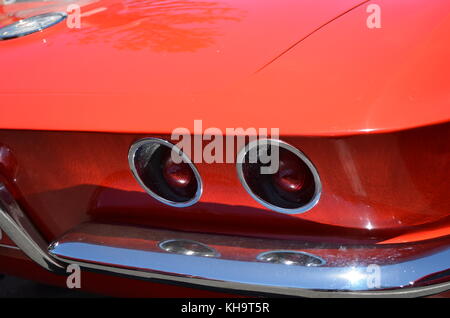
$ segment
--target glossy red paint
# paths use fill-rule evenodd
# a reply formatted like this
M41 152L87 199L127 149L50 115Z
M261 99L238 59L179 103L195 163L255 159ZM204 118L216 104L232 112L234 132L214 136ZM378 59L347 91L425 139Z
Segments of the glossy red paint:
M169 207L150 197L138 184L129 170L127 156L130 145L144 135L134 135L95 133L18 131L0 131L0 139L19 160L16 174L5 181L16 190L16 197L49 242L83 221L100 220L123 222L179 230L263 237L299 238L329 242L363 241L377 243L402 240L415 241L414 232L422 237L428 233L429 238L448 235L450 202L448 200L450 151L449 147L450 123L394 133L334 138L282 137L283 140L299 148L314 162L322 181L323 191L319 203L311 210L303 214L285 215L268 210L252 199L240 184L234 164L196 164L204 183L203 195L197 204L184 208Z
M4 247L8 248L9 247L14 247L15 245L7 235L0 230L0 247Z
M75 130L121 132L169 133L176 127L191 127L193 119L203 119L205 126L223 128L228 127L279 127L284 135L337 135L392 131L446 121L450 119L449 95L450 45L447 39L450 28L449 2L445 0L423 0L377 1L383 9L382 29L366 28L367 4L362 0L328 1L324 0L248 1L161 1L154 5L145 0L105 1L84 4L81 12L95 12L82 18L82 29L70 29L63 23L39 33L2 43L2 58L0 66L5 76L0 89L2 113L0 127L14 129ZM301 42L259 72L255 72L303 38ZM22 16L26 13L18 9L13 14ZM347 14L332 20L352 8ZM266 115L272 110L273 116Z
M329 0L213 1L159 1L157 5L144 0L82 1L82 29L70 29L63 23L26 37L1 42L0 129L0 177L49 243L83 221L103 221L144 225L168 229L337 244L350 243L377 245L389 254L389 245L423 241L444 238L450 236L450 147L450 85L449 2L445 0L422 0L376 1L383 8L381 29L368 29L366 25L368 0ZM147 195L130 174L126 155L131 144L140 138L154 136L169 140L173 128L181 127L192 128L193 119L202 119L204 127L247 127L280 128L281 139L299 148L317 166L323 185L323 193L318 205L308 212L297 215L281 215L262 207L247 194L239 182L234 164L196 164L204 182L204 194L196 205L181 209L165 206ZM0 248L0 271L52 282L57 278L38 269L17 251ZM66 3L54 1L0 6L0 27L27 16L53 10L65 11ZM131 296L142 294L102 286L102 282L119 283L124 280L95 274L87 290ZM158 296L160 285L131 280L126 283L146 291L143 295ZM181 291L192 297L192 289ZM11 244L5 236L0 243ZM164 295L175 296L171 289Z

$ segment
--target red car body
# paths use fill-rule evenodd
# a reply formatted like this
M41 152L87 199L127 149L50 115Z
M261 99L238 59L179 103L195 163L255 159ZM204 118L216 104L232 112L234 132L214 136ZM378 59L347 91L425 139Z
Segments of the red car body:
M74 230L82 224L115 224L167 230L179 237L219 235L221 243L211 243L224 258L254 259L261 251L282 249L285 244L302 243L301 247L292 247L327 259L327 266L349 266L354 263L387 265L405 262L448 251L450 230L450 48L450 3L445 0L374 0L196 1L102 0L73 2L81 6L81 28L70 28L63 22L36 33L0 42L2 78L0 88L0 180L46 242L77 240L83 232L88 239L104 244L116 230L108 227L103 231ZM278 127L280 139L305 153L320 173L322 192L318 204L305 213L288 215L277 213L258 203L245 191L231 163L195 164L203 182L203 194L196 204L183 208L167 206L148 195L131 174L127 157L130 145L146 136L170 141L173 128L184 127L192 130L194 120L202 119L204 129L214 127L224 132L229 127ZM250 290L218 286L220 291L205 291L202 284L166 284L164 280L139 280L131 275L120 277L83 270L82 289L116 296L222 296ZM67 278L39 267L4 234L0 242L0 272L65 286ZM66 12L68 3L64 1L20 2L0 6L0 27L31 16L49 12ZM410 288L449 285L448 265L440 275L420 278ZM367 28L368 8L373 3L381 8L381 28ZM130 233L116 246L140 244ZM229 237L246 238L246 244L232 244ZM262 288L256 292L285 293Z

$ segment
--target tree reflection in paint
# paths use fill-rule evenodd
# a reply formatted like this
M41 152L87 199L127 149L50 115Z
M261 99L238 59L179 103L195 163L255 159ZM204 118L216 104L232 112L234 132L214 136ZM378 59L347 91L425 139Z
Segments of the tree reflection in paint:
M96 19L84 18L81 29L75 30L82 33L81 43L94 43L98 41L107 42L119 49L128 49L137 50L149 48L155 51L178 52L186 52L193 51L210 46L214 43L214 38L221 35L214 24L225 21L239 21L241 12L222 3L205 1L167 0L152 1L146 0L125 0L105 6L108 9L95 15L98 19L102 15L102 25L96 25Z

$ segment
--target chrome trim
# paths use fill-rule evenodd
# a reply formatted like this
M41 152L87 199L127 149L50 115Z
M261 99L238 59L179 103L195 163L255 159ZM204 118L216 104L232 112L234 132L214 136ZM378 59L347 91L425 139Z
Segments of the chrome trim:
M256 258L258 260L262 262L273 263L265 259L265 256L272 254L281 254L281 255L285 253L288 254L295 254L304 255L320 261L320 264L305 265L295 264L291 264L294 266L308 266L306 267L313 266L321 266L326 264L326 262L323 258L313 254L302 251L284 250L273 250L271 251L267 251L259 254ZM284 265L291 265L289 264L281 263Z
M1 244L0 244L0 247L5 248L13 249L17 250L21 250L16 246Z
M272 139L257 139L247 144L238 154L236 166L238 177L245 190L258 202L267 208L276 212L287 214L298 214L306 212L314 207L318 202L320 198L322 190L322 185L317 170L311 161L301 151L289 144L280 140ZM264 200L254 193L245 180L242 169L242 165L246 155L249 150L258 145L261 140L274 144L287 150L293 153L303 161L309 168L314 178L315 186L315 191L312 199L306 204L299 208L291 209L283 208L272 204Z
M50 271L57 271L63 269L63 266L49 255L47 251L47 244L23 212L4 184L0 182L0 227L17 246L19 249L35 262L44 268Z
M131 170L134 177L142 188L151 196L157 200L161 202L170 206L177 207L181 208L190 206L196 203L200 198L202 194L203 190L203 183L199 173L196 167L192 162L189 157L176 146L168 141L162 139L150 137L149 138L145 138L133 143L129 150L128 157L129 166ZM135 166L134 160L136 153L140 147L152 143L156 143L167 147L171 149L175 149L182 157L185 162L189 165L193 172L197 182L197 190L193 198L185 202L177 202L165 199L157 194L147 187L141 179L139 175Z
M450 290L450 281L430 286L415 287L416 282L423 284L423 278L436 273L441 273L449 268L450 251L448 247L434 252L423 253L415 259L406 258L396 263L380 264L380 286L368 288L367 267L358 264L341 266L290 266L259 262L240 251L229 253L241 246L247 246L250 252L260 245L274 243L270 240L251 239L242 237L231 237L201 234L173 232L116 225L96 224L85 224L79 229L67 234L50 247L50 253L62 262L77 264L88 269L153 280L160 280L211 288L258 293L313 297L408 297L423 296ZM198 237L198 241L215 246L222 256L218 258L191 256L161 252L158 248L159 237L173 236ZM127 241L127 237L133 238ZM353 260L359 262L364 260Z
M196 241L183 239L172 239L168 240L164 240L158 244L159 248L166 252L171 253L191 256L208 257L219 257L220 255L215 249L204 244ZM182 251L172 251L169 245L174 243L182 243L180 244L186 243L193 244L204 249L204 251L196 250L192 246L189 250L185 247L180 246L186 250Z
M8 40L13 39L24 36L41 31L58 23L66 19L67 15L65 12L51 12L37 15L27 18L23 19L0 28L0 40ZM28 23L37 23L36 27L30 29L26 29L25 26L23 27L24 29L21 33L14 29L19 27L20 29L21 25L25 25ZM43 25L39 19L49 17L49 16L56 17L60 17L53 22ZM16 32L12 34L8 34L8 30L16 31Z

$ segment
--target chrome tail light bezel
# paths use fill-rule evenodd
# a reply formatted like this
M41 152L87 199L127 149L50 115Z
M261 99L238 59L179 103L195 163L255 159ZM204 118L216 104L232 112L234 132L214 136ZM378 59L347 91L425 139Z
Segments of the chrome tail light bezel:
M314 165L305 154L293 146L283 141L276 139L257 139L248 143L245 147L241 149L237 156L236 164L237 174L240 181L245 190L251 195L251 197L265 207L273 211L285 214L298 214L306 212L310 210L319 202L322 191L322 183L318 171ZM261 144L269 144L283 148L289 151L298 157L309 169L313 177L315 188L312 198L305 204L300 207L291 209L278 206L266 201L255 193L245 179L243 169L243 165L247 154L252 148L257 147Z
M203 192L203 183L200 175L195 165L185 153L175 145L168 141L160 138L149 137L137 141L131 145L128 155L128 163L134 177L142 188L153 198L169 206L181 208L190 206L199 201ZM148 146L152 144L158 144L176 151L182 158L185 163L189 165L193 173L197 183L197 189L194 196L189 200L181 202L170 200L161 196L153 191L144 183L137 170L135 162L135 157L139 149L144 146Z

